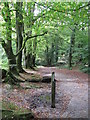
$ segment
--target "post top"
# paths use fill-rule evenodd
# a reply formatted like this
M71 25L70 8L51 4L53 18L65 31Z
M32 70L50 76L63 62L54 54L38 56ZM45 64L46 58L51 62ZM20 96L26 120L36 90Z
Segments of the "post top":
M55 72L52 72L52 74L55 74Z

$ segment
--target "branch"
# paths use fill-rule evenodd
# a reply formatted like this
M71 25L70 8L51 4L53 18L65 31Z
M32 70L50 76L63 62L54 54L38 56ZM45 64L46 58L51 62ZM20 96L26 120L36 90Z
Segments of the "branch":
M73 31L73 30L69 25L68 27Z
M78 8L79 9L74 9L74 11L79 10L85 7L88 7L90 5L90 1L89 3L85 5Z
M47 31L45 32L44 33L32 36L27 36L25 40L21 49L17 52L15 56L17 57L24 48L26 43L29 39L34 38L39 36L43 36L43 35L47 34Z
M7 45L3 39L3 38L0 37L0 40L1 44L5 51L7 51L6 46L7 48Z
M59 10L53 8L47 7L46 6L39 3L35 2L37 4L44 7L44 8L48 9L49 8L51 10L63 13L67 13L65 11ZM69 12L66 14L71 14Z
M43 14L36 16L36 18L32 20L33 22L33 23L38 19L41 17L42 17L47 13L43 13Z
M53 8L47 7L46 6L39 3L35 2L37 4L44 7L44 8L48 9L49 8L51 10L63 13L66 13L65 11L59 10ZM74 9L73 11L79 10L90 5L90 1L89 3L85 5L78 8L79 9ZM69 12L66 14L70 14L71 16L71 13ZM70 11L72 10L71 8Z
M2 39L4 38L0 38L0 41L2 45L3 46L7 45L6 44L4 40Z
M11 31L15 33L17 32L13 30L12 30Z

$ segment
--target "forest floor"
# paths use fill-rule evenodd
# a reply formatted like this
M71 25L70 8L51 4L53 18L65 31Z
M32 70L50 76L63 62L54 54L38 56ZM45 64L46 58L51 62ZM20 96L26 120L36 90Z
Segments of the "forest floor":
M28 73L28 75L25 75L29 77L31 73L36 74L43 76L46 75L50 77L53 70L55 72L56 86L56 101L55 108L51 108L51 83L46 83L36 82L38 83L26 82L20 84L24 87L27 87L27 89L18 88L14 86L12 89L11 86L7 84L2 84L2 99L5 101L9 101L16 104L17 106L25 108L30 110L34 113L34 117L37 118L88 118L88 74L86 74L76 70L73 70L61 69L53 67L41 67L37 69L39 70L34 71L30 70L26 70ZM1 88L1 84L0 86Z

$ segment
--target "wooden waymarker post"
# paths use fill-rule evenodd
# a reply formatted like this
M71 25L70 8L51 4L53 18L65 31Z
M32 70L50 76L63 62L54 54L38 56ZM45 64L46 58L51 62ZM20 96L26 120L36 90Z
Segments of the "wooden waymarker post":
M52 86L51 91L51 107L54 108L55 108L55 74L56 73L52 72L51 85L52 85L51 88Z

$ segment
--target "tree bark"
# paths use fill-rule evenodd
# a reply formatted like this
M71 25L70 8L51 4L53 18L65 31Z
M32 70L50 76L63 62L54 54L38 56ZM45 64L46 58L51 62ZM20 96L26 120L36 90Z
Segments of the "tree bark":
M17 40L17 47L18 51L22 48L23 38L22 34L23 32L23 21L22 8L23 3L21 2L17 2L16 5L16 26ZM22 50L17 57L17 67L19 72L23 72L22 63Z
M35 67L35 65L36 53L37 43L37 39L36 37L33 41L33 49L32 62L32 66Z
M16 58L13 53L12 48L12 47L7 45L6 43L2 43L2 47L4 48L6 55L8 59L9 69L10 72L17 74L18 72L17 71ZM9 40L9 42L10 42L10 41Z
M30 54L28 53L26 57L26 68L30 68Z
M7 8L5 12L6 12L3 17L6 19L4 19L7 25L6 26L6 34L7 42L6 44L4 40L2 43L2 46L4 49L8 59L9 69L9 71L14 73L17 74L18 74L16 62L16 59L13 53L12 46L12 36L11 29L12 31L11 24L11 17L9 7L9 3L4 3L4 7Z
M48 48L49 50L47 43L46 46L46 52L45 50L46 54L46 57L47 65L49 65L49 61L48 50L49 52Z
M59 61L58 60L58 51L59 45L58 47L59 43L57 40L55 43L55 62Z
M69 59L69 68L73 67L72 66L72 59L73 49L75 41L75 27L72 32L70 44Z
M33 45L32 42L34 41L30 41L29 44L29 49L26 56L26 68L33 68L34 65L35 67L35 57L36 59L35 55L32 54L33 52L34 45L32 49L32 46ZM30 28L30 32L29 30L28 34L30 37L32 34L32 25L34 24L32 20L33 20L33 17L35 8L35 4L28 3L27 6L28 13L28 17L31 16L29 20L29 25L26 27ZM36 38L35 37L35 39L36 39ZM36 49L36 48L35 47L35 49ZM35 51L35 50L34 49L34 51Z
M52 41L51 53L51 59L50 57L51 61L50 59L51 62L51 66L53 64L54 60L54 43Z

